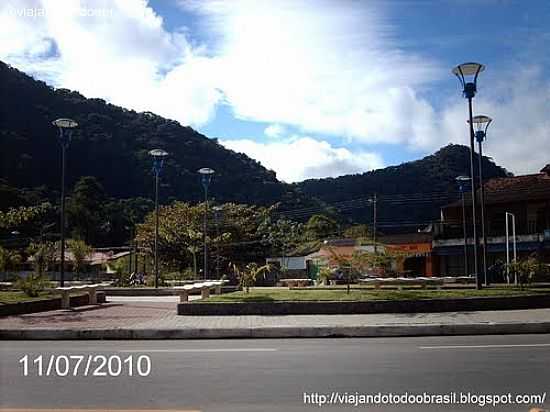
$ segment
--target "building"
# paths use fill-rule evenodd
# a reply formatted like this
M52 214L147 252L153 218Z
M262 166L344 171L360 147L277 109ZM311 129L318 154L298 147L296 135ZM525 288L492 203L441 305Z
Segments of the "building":
M399 260L395 269L398 273L414 276L432 276L439 273L438 260L433 258L432 253L432 233L418 232L412 233L389 235L382 236L380 240L385 246L389 250L401 252L406 256L403 260Z
M506 261L506 213L513 214L515 221L518 259L535 253L543 261L550 262L550 165L546 165L539 173L521 176L490 179L484 185L485 192L487 247L487 268L497 263ZM465 196L465 204L468 251L468 269L465 266L462 201L458 201L443 207L441 211L441 221L434 225L433 255L439 259L440 273L444 275L461 275L474 273L473 250L473 238L471 197L468 192ZM478 213L478 227L481 234L481 220ZM509 224L511 228L513 218L509 217ZM482 247L478 252L482 260ZM480 235L480 246L482 240Z

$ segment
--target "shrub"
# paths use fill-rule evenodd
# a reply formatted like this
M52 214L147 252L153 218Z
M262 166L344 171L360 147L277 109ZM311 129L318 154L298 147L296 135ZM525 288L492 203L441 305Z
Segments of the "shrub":
M41 292L50 286L50 280L44 276L32 274L25 278L19 277L15 285L16 288L22 290L27 296L32 297L37 297L39 294Z
M520 286L522 288L524 284L529 284L533 282L538 278L543 276L548 273L548 267L537 259L535 255L532 255L527 258L513 262L509 263L509 270L512 277L515 272L517 274Z
M263 266L259 266L255 263L248 263L244 269L240 269L236 264L233 264L233 270L235 274L239 281L239 286L241 289L244 288L246 293L250 293L249 292L250 287L255 285L258 276L260 275L265 276L265 273L271 271L271 265L267 264Z
M150 287L154 287L155 285L155 277L154 273L150 273L146 278L145 282L146 286ZM158 284L158 286L164 286L165 284L165 279L163 274L159 273Z
M329 267L321 267L319 271L319 280L324 284L328 284L328 283L332 276L332 273Z

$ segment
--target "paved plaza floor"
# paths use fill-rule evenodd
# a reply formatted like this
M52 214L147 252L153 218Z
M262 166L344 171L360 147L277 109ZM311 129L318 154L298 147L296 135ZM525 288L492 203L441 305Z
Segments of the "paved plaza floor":
M390 325L463 324L525 323L550 322L550 309L513 310L509 311L450 312L438 313L334 315L244 316L183 316L175 314L177 298L169 297L155 297L109 298L109 302L99 305L78 307L67 310L57 310L45 312L4 317L0 318L0 330L9 329L186 329L190 328L201 329L210 329L280 327L344 327Z

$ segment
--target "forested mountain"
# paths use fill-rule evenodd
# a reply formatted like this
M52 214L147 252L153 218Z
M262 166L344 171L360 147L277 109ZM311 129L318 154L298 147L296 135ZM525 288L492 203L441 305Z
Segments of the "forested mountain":
M85 199L91 204L102 204L114 200L106 214L110 216L116 211L126 216L125 208L136 211L138 221L149 207L146 200L153 197L152 165L148 153L150 149L161 148L169 152L162 175L161 202L166 203L176 199L195 202L202 200L202 190L197 173L198 168L209 167L217 170L210 192L216 201L268 205L281 201L288 217L303 221L313 214L326 212L329 207L340 222L351 221L367 223L372 222L372 204L365 200L377 193L379 227L402 226L412 222L424 222L437 219L440 205L457 198L456 175L469 175L469 148L457 145L450 145L423 159L361 174L314 180L288 185L278 181L275 174L247 156L230 150L190 128L148 112L139 113L110 104L100 99L88 99L76 92L52 87L0 62L0 210L14 206L34 204L45 199L58 203L60 181L60 150L56 129L51 123L55 118L70 117L79 123L68 151L66 188L69 196L78 199L76 185L81 177L90 176L96 179L80 182L79 194L86 193L96 186L100 193ZM506 170L484 157L484 174L486 178L506 175ZM126 227L128 223L123 218L118 225ZM122 207L118 199L128 199ZM113 237L106 231L105 241Z
M163 172L161 195L165 201L171 198L199 200L202 192L197 173L198 168L209 167L217 170L210 192L220 201L252 202L266 204L276 202L291 188L279 182L274 173L243 154L233 152L190 128L150 113L139 113L109 104L100 99L88 99L76 92L52 87L0 62L0 176L9 186L30 188L44 186L47 191L58 190L60 177L60 150L56 129L51 123L55 118L70 117L79 123L68 150L66 186L71 189L80 176L95 176L103 186L107 194L117 198L150 197L153 190L151 164L147 151L159 147L169 152Z
M366 222L372 221L372 203L363 201L350 204L342 203L354 199L363 199L377 195L379 227L392 227L407 223L422 222L427 222L438 217L440 207L459 196L455 178L461 175L470 176L470 156L468 147L460 145L449 145L422 159L364 173L333 178L315 179L307 180L294 185L305 195L315 197L328 204L340 205L355 221ZM483 166L484 179L508 176L508 172L488 158L483 157ZM477 155L475 161L476 175L478 160Z

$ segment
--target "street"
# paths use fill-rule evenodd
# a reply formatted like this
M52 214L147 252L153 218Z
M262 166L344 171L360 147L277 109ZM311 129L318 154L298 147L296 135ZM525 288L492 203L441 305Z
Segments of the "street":
M304 393L372 394L377 392L442 394L453 392L484 394L540 394L550 390L550 335L515 335L511 336L473 336L351 339L223 340L120 341L0 341L0 409L80 409L160 409L218 411L273 411L344 410L345 406L323 406L304 404ZM119 376L83 376L82 370L75 376L37 376L36 364L29 363L28 376L23 376L21 358L26 354L32 360L41 355L77 355L116 355L122 357L148 355L151 360L150 376L123 373ZM527 411L537 404L481 408L475 405L455 406L405 406L399 410L476 410ZM360 405L357 409L387 411L396 410L395 406ZM544 407L550 406L547 394Z

